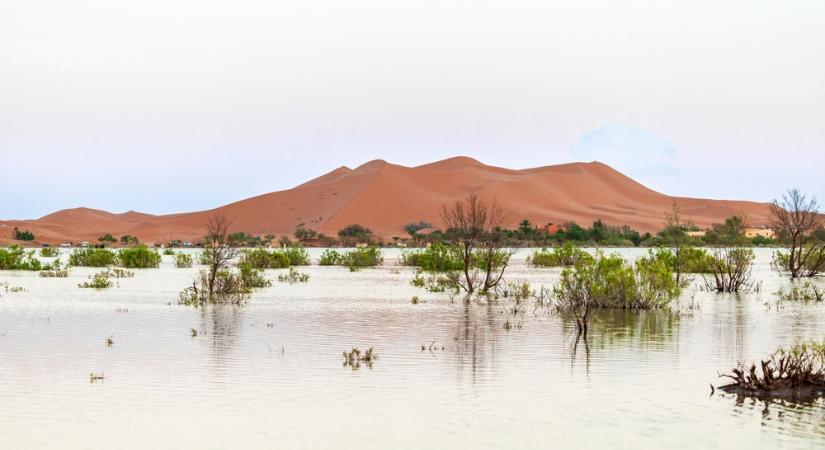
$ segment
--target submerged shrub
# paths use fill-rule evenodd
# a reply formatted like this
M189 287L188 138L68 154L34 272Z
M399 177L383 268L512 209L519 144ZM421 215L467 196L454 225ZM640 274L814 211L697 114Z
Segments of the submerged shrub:
M814 277L825 272L825 245L819 244L810 244L797 249L796 264L795 264L798 277ZM790 252L778 251L774 253L772 260L772 268L783 275L789 275L792 273Z
M157 250L148 248L144 244L136 247L120 249L118 252L118 259L121 266L129 268L158 268L161 261L161 256Z
M53 247L43 247L40 251L40 256L43 257L55 257L59 256L59 251L57 248Z
M290 268L287 274L282 274L278 276L278 282L286 282L292 284L302 282L308 282L310 277L308 274L299 272L294 269L295 268Z
M173 256L175 255L175 251L174 250L170 248L167 248L163 250L163 255L166 256Z
M324 266L328 266L339 265L341 258L341 254L334 250L330 249L326 249L322 254L319 260L319 265Z
M804 283L801 287L795 286L788 291L782 288L774 294L782 301L793 301L812 302L810 301L822 302L825 298L825 290L808 281Z
M105 289L110 288L113 284L108 276L110 276L109 272L104 270L93 275L89 277L90 281L85 282L78 284L78 287L83 288Z
M556 247L549 251L546 249L537 250L527 258L527 265L534 267L551 267L572 266L581 260L592 259L591 255L581 249L575 248L571 242L567 241L561 247Z
M104 267L114 265L117 261L117 255L112 251L107 249L81 248L73 251L69 258L69 265L74 266L97 267Z
M782 396L784 390L801 391L806 390L813 395L821 395L825 390L825 342L812 342L796 344L788 349L778 349L769 359L761 361L758 372L756 363L747 367L740 362L730 373L719 375L734 381L730 384L720 387L722 391L743 394L772 395L777 393Z
M185 288L179 295L179 304L183 304L193 306L198 306L212 303L243 304L252 288L246 285L241 273L234 273L227 269L221 269L216 272L213 285L213 293L210 295L208 288L210 281L210 273L204 269L200 271L199 278L192 283L192 286Z
M631 265L618 255L603 256L600 252L595 258L579 260L573 268L567 268L562 271L560 283L554 288L554 296L560 309L564 309L574 313L579 331L586 333L592 308L653 309L665 307L679 295L680 291L672 272L666 263L659 259L642 259Z
M741 248L725 248L716 250L709 260L711 279L706 278L706 286L711 289L721 292L737 292L751 288L751 270L755 255L751 249Z
M271 286L271 282L263 277L263 270L255 268L250 265L245 263L239 264L240 276L242 284L246 289L267 287Z
M63 267L59 259L50 264L44 266L42 271L39 274L40 277L53 278L64 278L68 277L68 269Z
M376 247L370 247L368 248L354 249L341 255L339 265L346 266L353 272L365 267L374 267L383 263L382 251Z
M243 251L241 261L255 268L264 269L274 269L287 268L291 266L301 266L310 264L309 256L306 250L302 247L289 247L284 249L272 250L267 250L262 248Z
M191 268L193 265L193 259L191 255L183 253L179 253L175 255L175 266L178 268Z
M36 271L41 270L42 264L35 256L33 251L25 251L21 246L13 245L6 249L0 248L0 270L17 270Z
M423 270L433 272L442 272L454 270L463 270L464 266L460 253L456 247L443 244L439 242L435 242L429 248L407 252L403 252L401 256L401 265L419 267Z

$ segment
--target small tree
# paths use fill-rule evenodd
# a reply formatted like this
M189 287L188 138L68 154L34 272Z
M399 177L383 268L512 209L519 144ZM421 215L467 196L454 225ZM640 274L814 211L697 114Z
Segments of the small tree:
M351 224L338 231L339 238L345 243L350 244L354 242L359 243L369 243L372 238L372 232L370 229L358 224Z
M303 225L299 225L295 230L294 235L296 239L301 242L305 242L316 238L318 234L316 231L305 227Z
M28 230L24 231L20 231L17 227L14 227L14 239L16 240L27 241L31 241L35 239L35 235L30 231Z
M129 235L125 235L120 238L120 244L123 246L135 246L139 244L139 240L137 237Z
M442 219L448 231L452 236L458 248L459 259L463 262L463 276L456 277L454 282L470 295L479 287L485 293L499 285L514 250L506 248L501 226L505 220L501 209L494 200L489 206L474 193L464 200L458 200L450 207L444 206L442 210ZM483 276L478 272L483 272Z
M112 235L108 233L98 238L98 241L105 245L108 245L117 242L117 238L116 240Z
M778 238L787 246L789 253L777 252L774 256L774 267L781 272L789 274L791 278L811 277L825 271L825 241L821 240L818 235L825 225L819 204L815 197L809 198L796 188L788 190L779 200L774 200L771 206L771 225Z
M208 282L206 287L210 298L214 296L215 290L215 283L219 272L228 266L229 262L237 256L238 252L237 248L230 245L229 234L229 228L231 224L224 216L220 215L208 217L206 227L206 235L204 238L204 246L203 259L208 267L207 278Z

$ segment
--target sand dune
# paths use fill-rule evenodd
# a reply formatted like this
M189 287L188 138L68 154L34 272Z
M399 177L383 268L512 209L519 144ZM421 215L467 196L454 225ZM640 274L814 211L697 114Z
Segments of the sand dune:
M291 235L299 223L332 236L349 223L359 223L368 227L381 237L404 236L403 224L423 220L439 225L441 207L476 191L485 200L496 199L503 208L511 227L525 217L535 224L575 222L586 226L598 218L612 225L628 225L642 231L656 231L663 227L665 214L676 201L684 217L702 227L721 222L734 213L745 213L753 226L767 224L769 208L767 203L670 197L649 189L602 163L574 163L520 170L488 166L471 158L457 157L416 167L407 167L376 160L354 169L342 167L291 189L262 195L206 211L159 216L131 211L120 214L85 208L62 210L36 220L0 221L0 239L6 239L14 226L32 230L40 242L52 243L94 241L102 234L133 235L145 242L164 242L172 239L197 240L208 215L222 214L233 220L233 229L259 235Z

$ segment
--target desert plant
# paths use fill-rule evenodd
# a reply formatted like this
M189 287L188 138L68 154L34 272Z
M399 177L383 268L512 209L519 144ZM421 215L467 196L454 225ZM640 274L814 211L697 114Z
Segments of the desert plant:
M68 269L63 267L61 262L59 259L54 261L54 262L43 267L43 270L39 272L39 277L54 278L67 278L69 273Z
M825 270L825 241L818 235L825 225L825 219L820 212L820 206L815 197L809 199L797 189L791 189L779 200L774 200L771 207L772 226L780 241L788 247L788 253L779 252L775 255L773 267L777 270L794 278L815 276Z
M362 268L369 267L374 267L383 263L383 259L381 250L375 247L371 247L367 248L355 249L341 255L339 265L348 267L350 271L356 271Z
M285 274L281 274L277 277L279 282L286 282L291 284L303 282L308 282L310 277L308 274L299 272L293 268L289 268L289 272Z
M271 286L271 282L263 277L263 270L255 268L246 263L240 263L238 266L240 272L240 276L243 287L247 289L269 287Z
M90 281L85 282L78 284L78 287L83 288L92 288L100 290L110 288L113 284L110 279L110 275L108 271L104 270L93 275L89 277Z
M113 251L106 249L80 248L73 251L69 258L69 265L72 266L99 267L105 267L113 265L117 262L117 256Z
M334 250L330 249L326 249L322 254L319 259L319 265L324 266L330 266L339 265L341 258L341 254Z
M568 241L561 246L553 248L551 251L544 249L534 251L527 259L527 265L534 267L549 267L572 266L576 264L580 259L587 258L593 258L588 253L573 246L572 242Z
M338 236L345 244L350 245L354 243L369 243L372 239L372 232L370 229L358 224L351 224L338 231Z
M781 288L774 294L782 301L791 301L812 302L810 301L822 302L825 298L825 289L820 288L810 282L806 282L801 286L795 286L787 291L783 288Z
M617 255L604 256L600 251L595 258L580 260L575 266L563 270L559 284L553 289L558 307L574 314L579 332L586 334L592 310L596 308L652 309L665 307L680 294L680 289L670 268L663 261L654 259L644 259L637 261L634 266Z
M425 249L401 252L401 264L407 266L419 267L423 270L432 272L463 271L463 262L460 258L460 249L455 246L446 245L439 242L434 242L430 247Z
M732 383L718 388L723 391L749 395L765 395L769 396L786 390L797 391L807 390L822 393L825 389L825 342L811 341L794 345L787 349L780 349L773 353L769 359L761 361L759 371L755 363L747 367L740 362L730 373L719 375L733 381Z
M13 245L6 249L0 248L0 270L15 270L38 271L42 269L42 264L35 256L33 251L25 251L21 246Z
M177 253L175 256L175 266L178 268L191 268L193 265L193 259L191 255L184 253Z
M706 277L706 286L711 289L721 292L737 292L748 289L752 286L751 277L751 270L755 255L751 249L733 247L717 248L709 259L710 277Z
M14 227L13 236L15 240L26 241L31 241L35 239L35 235L29 230L23 231L20 230L16 227Z
M111 244L117 242L117 239L110 234L106 234L100 237L99 236L98 241L105 245Z
M118 252L118 256L119 264L127 268L158 268L161 261L161 256L157 250L148 248L144 245L133 247L120 249Z
M59 256L59 249L58 249L54 247L43 247L40 251L40 256L43 257L55 257Z
M173 256L175 255L175 251L171 248L165 248L162 253L165 256Z
M120 238L120 244L123 246L132 246L137 245L139 244L139 240L137 237L129 235L125 235Z

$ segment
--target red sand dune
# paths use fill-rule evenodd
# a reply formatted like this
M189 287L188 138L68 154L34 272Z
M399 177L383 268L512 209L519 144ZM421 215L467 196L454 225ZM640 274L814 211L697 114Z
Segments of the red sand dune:
M171 239L196 241L202 234L206 218L213 214L223 214L233 221L233 230L260 235L291 235L299 223L332 236L347 224L357 223L367 226L381 237L404 236L403 224L424 220L439 226L441 207L476 191L485 200L496 199L503 208L510 227L525 218L536 224L575 222L587 226L598 218L611 225L628 225L642 231L657 231L663 227L665 213L671 210L674 200L679 206L684 218L703 228L721 222L732 214L745 213L751 225L764 225L768 222L769 205L765 203L671 197L649 189L602 163L574 163L518 170L488 166L468 157L458 157L416 167L406 167L376 160L354 169L342 167L291 189L262 195L206 211L159 216L133 212L118 214L84 208L63 210L35 220L0 221L0 238L5 240L14 226L34 231L38 241L51 243L93 241L106 232L118 237L127 234L136 236L143 242L165 242Z

